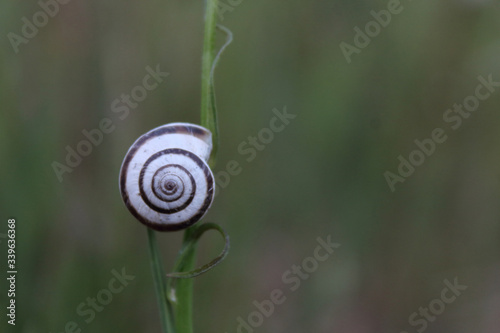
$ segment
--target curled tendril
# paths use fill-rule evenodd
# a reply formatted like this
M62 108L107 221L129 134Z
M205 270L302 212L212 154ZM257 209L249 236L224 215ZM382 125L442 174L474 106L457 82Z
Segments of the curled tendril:
M215 90L214 77L215 69L219 61L222 54L227 47L231 43L233 39L233 35L231 31L227 28L221 25L217 24L216 27L220 30L226 34L226 40L222 47L221 47L213 60L210 71L209 80L209 103L210 113L212 116L212 126L208 127L213 131L214 138L213 151L211 155L210 162L212 167L215 163L215 159L217 154L218 148L218 129L217 110L216 103Z
M175 266L175 270L182 270L185 258L190 255L190 252L194 250L200 237L206 232L210 230L214 230L218 231L225 241L225 245L220 255L218 256L210 262L196 269L186 272L177 272L166 274L167 278L193 278L205 273L213 268L225 259L229 251L230 245L229 236L222 227L214 223L203 223L192 227L187 230L184 237L183 244L178 256L177 262Z
M220 48L213 61L210 73L210 79L213 86L215 68L218 63L223 52L232 41L233 39L233 35L231 31L227 28L221 25L217 24L217 28L222 31L226 34L226 40L222 47Z

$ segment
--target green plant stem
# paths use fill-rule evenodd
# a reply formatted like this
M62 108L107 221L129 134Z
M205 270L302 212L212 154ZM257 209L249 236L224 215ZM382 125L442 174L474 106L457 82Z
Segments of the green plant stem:
M176 263L174 269L175 273L168 274L167 284L166 288L167 294L175 308L175 322L178 333L190 333L193 331L192 324L192 307L193 277L200 275L219 264L226 256L229 250L229 237L219 225L212 223L205 223L195 225L186 230L181 249L178 254ZM197 269L194 269L196 262L196 251L199 240L204 233L211 230L218 231L225 241L225 245L221 254L209 263Z
M153 230L148 229L153 274L160 307L162 326L165 333L193 333L193 278L179 278L174 277L166 278L161 262L154 232ZM218 0L206 0L204 38L204 44L202 58L201 96L201 125L210 130L213 136L213 148L209 163L212 168L215 163L215 158L218 148L218 137L217 114L215 103L215 94L213 84L213 73L215 66L214 60L219 59L215 55L215 42ZM197 240L204 231L211 229L217 229L226 239L226 246L221 256L213 262L209 264L207 268L202 267L199 272L194 274L200 274L214 266L224 258L229 248L229 240L220 226L206 225L199 228L195 226L187 229L184 234L183 244L174 267L174 272L195 272ZM223 29L228 35L228 40L221 51L231 42L231 34L227 29Z
M175 320L177 333L193 333L193 279L183 279L169 278L167 284L167 292L174 294L176 299L175 306ZM196 243L190 242L191 236L197 226L186 229L184 236L183 244L173 271L179 272L190 271L195 268L196 260Z
M201 97L201 125L211 131L213 136L213 149L210 162L212 168L214 164L218 145L218 137L217 118L216 111L214 107L214 94L212 82L212 71L215 54L216 17L218 0L206 0L204 38L204 44L202 58ZM175 295L176 299L175 311L175 320L177 333L193 333L192 317L193 307L193 279L179 279L172 291ZM182 249L179 258L179 264L174 271L180 272L194 270L196 262L196 246L189 246ZM190 228L185 231L184 238L184 244L188 244L194 229ZM170 287L168 291L170 294Z
M154 230L147 228L152 270L155 286L159 306L162 329L164 333L175 333L173 310L166 293L166 275L162 263L156 239L156 235Z
M218 0L206 0L205 24L204 33L204 42L202 58L201 94L201 126L202 126L210 130L214 136L214 146L212 156L216 155L218 143L218 132L216 111L214 108L214 95L212 81L212 69L214 64L215 54L215 43ZM213 158L210 162L214 163Z

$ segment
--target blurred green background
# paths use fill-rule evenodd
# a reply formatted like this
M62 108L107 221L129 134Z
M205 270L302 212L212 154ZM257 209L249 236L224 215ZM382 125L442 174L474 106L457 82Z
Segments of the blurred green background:
M310 1L220 0L232 9L223 13L222 23L233 31L235 39L218 66L216 82L221 144L215 174L222 172L231 159L239 162L243 170L219 193L206 219L221 224L231 236L231 253L219 267L195 280L195 332L237 332L238 316L245 318L256 309L252 302L268 299L272 289L286 290L287 299L254 332L378 332L497 332L500 325L500 261L499 190L500 168L500 92L493 93L455 132L442 118L445 111L475 92L479 75L500 81L500 2L481 0L401 1L402 11L348 63L339 45L343 42L354 44L355 28L374 20L370 12L386 9L389 1ZM23 16L30 21L41 8L38 2L1 1L0 24L3 44L0 53L0 188L1 234L7 233L6 218L17 218L17 326L8 326L2 311L2 332L64 332L65 324L74 320L84 332L160 332L160 324L150 269L145 226L135 221L123 205L118 189L118 172L125 153L136 138L152 128L174 121L199 122L200 80L203 21L203 1L73 1L61 5L57 13L15 52L8 33L22 34ZM428 139L435 128L443 128L449 138L403 183L397 183L393 193L384 178L385 171L397 173L399 154L406 158L416 147L414 140ZM74 149L85 138L81 131L96 129L103 118L110 118L116 128L59 183L52 166L53 161L64 163L67 145ZM314 253L317 237L328 237L342 246L292 293L282 279L282 274ZM113 101L142 83L147 67L158 66L170 75L123 120L111 110ZM123 269L136 278L87 324L75 309L108 285L113 271ZM274 110L285 108L297 117L248 163L237 146L269 125ZM445 281L455 278L468 289L424 327L409 324L410 315L441 296ZM179 232L159 235L166 268L171 269L183 234ZM199 264L206 262L219 252L223 243L216 234L207 234L201 242ZM2 238L0 268L6 272L6 241ZM1 283L2 309L7 305L5 277Z

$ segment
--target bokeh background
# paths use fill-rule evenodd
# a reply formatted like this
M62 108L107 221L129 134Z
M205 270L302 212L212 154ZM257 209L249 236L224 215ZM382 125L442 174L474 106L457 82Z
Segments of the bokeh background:
M417 332L407 318L441 296L445 279L458 281L469 287L425 328L425 332L498 332L500 325L500 231L499 220L500 134L500 91L493 94L455 132L443 120L443 112L475 92L479 74L500 81L500 4L495 0L402 1L403 10L348 64L339 43L353 43L355 29L374 19L369 11L386 9L389 1L297 1L221 0L233 9L224 13L222 23L232 29L235 38L218 67L216 78L221 144L215 174L225 169L228 161L237 160L243 171L221 189L206 219L221 224L231 236L231 250L226 262L195 280L195 332L236 332L240 315L244 319L256 308L251 302L267 299L273 289L289 290L281 274L313 254L317 237L330 237L342 246L292 293L255 332ZM125 153L136 138L152 128L173 121L199 122L200 80L203 19L203 1L120 1L74 0L68 3L16 53L8 39L9 31L20 35L24 16L31 20L40 9L38 2L1 1L0 26L2 40L0 71L0 203L2 223L0 233L5 234L7 217L17 218L17 326L7 326L2 313L2 332L63 332L67 322L76 321L83 332L160 332L160 323L148 258L146 229L125 210L118 189L118 172ZM399 154L407 157L416 147L413 141L425 139L440 126L449 137L404 183L398 183L393 194L384 177L385 171L397 172ZM116 128L60 183L51 167L54 161L64 163L67 145L74 148L84 137L81 131L97 128L104 117L112 120ZM123 120L111 108L112 101L141 83L148 67L158 66L171 75ZM136 278L87 324L76 312L78 305L107 287L113 269L123 269ZM237 147L269 125L274 110L285 108L297 117L250 163ZM183 234L179 232L159 236L166 267L171 268ZM207 234L200 243L199 264L207 261L219 252L223 244L216 234ZM2 238L0 268L6 271L6 242ZM0 295L5 310L7 285L2 277Z

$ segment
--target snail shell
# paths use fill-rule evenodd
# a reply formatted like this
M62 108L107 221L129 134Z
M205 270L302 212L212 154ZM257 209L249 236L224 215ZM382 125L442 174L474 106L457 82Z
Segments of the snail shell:
M123 162L120 173L120 191L125 204L132 214L142 223L158 231L173 231L187 228L201 219L205 214L211 205L214 197L214 177L207 163L212 149L212 137L211 132L203 127L187 123L172 123L155 128L138 138L128 151Z

